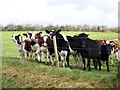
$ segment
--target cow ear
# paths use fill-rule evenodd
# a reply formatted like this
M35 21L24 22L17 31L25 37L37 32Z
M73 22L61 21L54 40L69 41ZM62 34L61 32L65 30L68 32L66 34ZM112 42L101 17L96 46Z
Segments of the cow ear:
M48 35L50 32L49 30L45 30L45 31Z
M17 36L22 36L20 34Z
M41 34L42 34L42 32L38 32Z
M61 30L60 28L57 32L59 32L57 33L61 32Z
M87 34L87 38L89 35L90 34Z
M25 36L27 36L27 34L25 33L22 34Z

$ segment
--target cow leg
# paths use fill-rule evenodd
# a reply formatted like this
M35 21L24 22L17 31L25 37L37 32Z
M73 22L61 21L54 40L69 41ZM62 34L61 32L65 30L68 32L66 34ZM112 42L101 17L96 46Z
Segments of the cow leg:
M32 56L33 52L31 50L30 52L30 60L32 60Z
M84 58L81 60L83 60L83 64L84 64L83 70L87 69L85 67L86 62Z
M40 62L42 62L42 52L40 50L39 54L40 58Z
M47 60L48 56L47 58L48 54L47 51L42 52L44 53L45 62L47 65Z
M29 58L29 53L30 52L26 51L26 55L28 56L26 56L28 60Z
M88 59L88 65L87 63L88 71L91 71L90 65L90 61L92 60Z
M23 54L20 50L20 60L24 59L25 57L25 53L23 51Z
M80 53L78 53L78 57L80 62L80 66L79 67L83 69L84 66L82 58Z
M40 63L41 61L41 55L40 48L41 50L40 46L39 49L38 47L35 53L35 56L37 56L37 59Z
M94 59L93 60L94 69L98 70L97 69L97 61L98 60Z
M49 61L47 62L51 63L50 53L48 51L48 57Z
M99 70L101 70L101 63L99 59L98 61L97 61L99 66Z
M67 66L70 67L69 62L69 53L71 52L68 52L66 58Z
M63 63L62 61L63 67L65 67L65 65L66 59L64 57Z
M108 59L106 62L107 70L109 72L110 72L108 63Z
M54 65L55 63L55 58L56 57L52 56L52 61L51 59L52 63L51 65Z
M21 51L20 54L20 60L24 59L23 58Z

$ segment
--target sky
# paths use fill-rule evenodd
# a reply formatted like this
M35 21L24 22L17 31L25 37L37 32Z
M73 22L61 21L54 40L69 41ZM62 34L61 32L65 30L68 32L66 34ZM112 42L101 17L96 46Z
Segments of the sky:
M96 25L105 25L109 27L114 27L118 26L118 4L119 0L0 0L0 23L1 25L16 24L23 24L44 25L42 26L51 25L67 25L65 24L72 25L82 25L86 24L91 26Z

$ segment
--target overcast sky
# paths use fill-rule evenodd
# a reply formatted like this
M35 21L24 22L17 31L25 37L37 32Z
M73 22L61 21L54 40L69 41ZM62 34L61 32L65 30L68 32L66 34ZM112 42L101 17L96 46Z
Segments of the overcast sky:
M86 24L91 26L94 25L105 25L109 27L119 26L118 25L118 1L120 0L0 0L0 24L4 25L11 24L32 24L47 25L51 24L55 25L57 24L62 25L66 24L77 25L82 25Z

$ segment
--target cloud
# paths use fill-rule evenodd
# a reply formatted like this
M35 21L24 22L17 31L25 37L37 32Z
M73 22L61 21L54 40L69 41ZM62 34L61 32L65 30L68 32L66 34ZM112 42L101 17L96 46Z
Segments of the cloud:
M117 6L118 0L79 0L0 0L0 12L1 10L0 19L0 24L4 24L3 25L14 23L12 24L40 24L45 25L52 24L56 25L57 24L77 24L81 25L85 24L92 25L102 25L113 26L117 26L118 13Z

